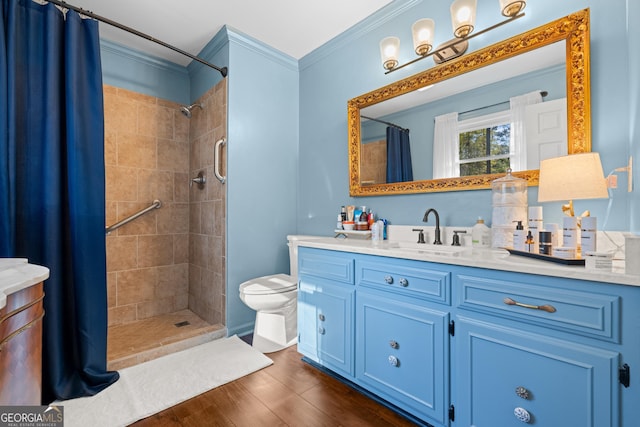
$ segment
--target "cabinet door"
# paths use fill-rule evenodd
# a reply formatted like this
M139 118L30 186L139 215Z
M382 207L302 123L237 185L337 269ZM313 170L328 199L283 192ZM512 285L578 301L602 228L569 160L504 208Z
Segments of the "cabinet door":
M302 354L323 365L349 376L353 376L353 359L352 324L354 292L353 286L329 284L317 279L309 279L301 275L298 294L298 317L299 339L298 349Z
M411 303L390 299L387 295L358 291L356 307L356 352L357 356L356 369L356 378L369 389L384 399L427 421L445 425L449 398L448 313L430 309Z
M456 424L475 427L520 426L529 417L528 423L542 426L583 427L618 426L618 410L619 388L616 374L619 358L618 353L580 345L461 317L456 323L455 343L457 354L455 389Z

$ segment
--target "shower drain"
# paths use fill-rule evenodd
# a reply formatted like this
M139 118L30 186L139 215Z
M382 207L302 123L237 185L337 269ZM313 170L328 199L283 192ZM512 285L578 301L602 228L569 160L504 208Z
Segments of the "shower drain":
M180 321L182 322L175 323L174 326L179 327L187 326L191 324L190 323L189 321Z

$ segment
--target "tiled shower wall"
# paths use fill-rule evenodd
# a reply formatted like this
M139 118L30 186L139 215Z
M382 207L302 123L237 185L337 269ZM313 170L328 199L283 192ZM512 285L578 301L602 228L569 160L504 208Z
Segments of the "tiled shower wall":
M386 139L384 139L379 141L367 143L361 145L362 152L361 173L361 180L363 184L373 184L386 183L387 149Z
M106 206L106 223L110 225L150 205L157 198L163 205L107 235L107 253L109 325L125 323L188 308L188 260L189 195L188 191L189 153L189 121L179 111L179 105L126 90L104 85L105 124Z
M195 102L202 104L203 109L194 108L190 126L191 143L190 164L190 176L195 178L201 170L206 177L206 184L202 190L195 184L190 188L189 223L189 308L211 324L225 324L225 267L226 263L225 250L225 219L226 215L225 198L225 185L214 177L214 152L215 142L226 135L227 110L226 81L225 78ZM225 159L226 148L221 149L220 172L226 176Z
M213 178L213 147L216 140L226 134L226 79L198 100L205 109L194 109L191 120L181 114L179 104L110 86L104 85L106 189L106 223L110 225L148 206L157 198L163 205L107 235L107 254L109 325L122 324L188 308L210 323L224 323L224 235L225 227L224 186ZM188 183L201 169L206 173L207 181L204 191Z

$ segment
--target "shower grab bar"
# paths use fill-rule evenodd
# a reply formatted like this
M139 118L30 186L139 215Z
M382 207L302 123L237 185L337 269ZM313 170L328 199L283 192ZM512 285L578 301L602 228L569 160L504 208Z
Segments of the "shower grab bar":
M113 231L134 220L152 210L162 207L162 202L156 198L150 206L141 210L118 222L112 225L105 228L106 235Z
M217 179L223 184L224 184L226 180L226 176L222 176L220 172L220 165L222 157L221 154L221 147L226 144L226 139L223 137L215 143L214 152L214 173Z

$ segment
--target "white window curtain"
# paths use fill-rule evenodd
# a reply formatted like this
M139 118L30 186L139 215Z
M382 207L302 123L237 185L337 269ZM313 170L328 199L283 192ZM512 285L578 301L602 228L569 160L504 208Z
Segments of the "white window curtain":
M510 140L510 165L513 171L522 171L527 169L526 127L525 124L526 110L527 106L543 102L540 90L510 98L511 127Z
M454 112L435 117L434 136L433 161L433 179L455 177L459 177L459 142L458 119L458 113Z

